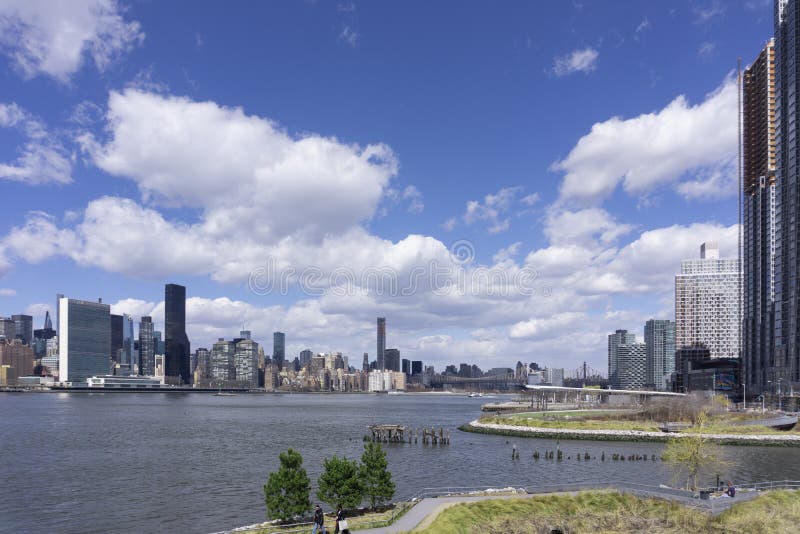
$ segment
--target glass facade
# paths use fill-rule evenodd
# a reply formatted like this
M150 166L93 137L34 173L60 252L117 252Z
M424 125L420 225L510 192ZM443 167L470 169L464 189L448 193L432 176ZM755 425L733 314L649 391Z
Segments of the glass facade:
M377 351L376 355L377 361L377 370L384 370L385 368L386 333L386 322L384 317L377 317Z
M110 343L111 339L110 324L110 306L101 303L62 298L59 302L59 379L63 382L71 382L76 385L86 385L86 378L110 374Z
M15 324L16 334L16 338L21 340L26 345L31 345L33 341L33 317L29 315L18 314L11 317Z
M284 366L285 358L285 334L281 332L275 332L273 335L273 362L282 370Z
M185 329L185 314L186 290L184 286L168 283L165 287L165 379L169 384L187 385L192 383L190 375L190 344Z
M139 326L139 374L145 376L154 376L155 372L155 346L156 340L154 334L154 326L151 317L145 316L141 318Z
M249 339L245 339L240 341L236 344L234 356L235 379L238 386L243 387L254 388L258 388L258 343Z
M669 320L657 320L651 319L646 322L644 331L646 350L646 377L647 385L664 392L667 388L666 379L675 369L676 331L674 322Z

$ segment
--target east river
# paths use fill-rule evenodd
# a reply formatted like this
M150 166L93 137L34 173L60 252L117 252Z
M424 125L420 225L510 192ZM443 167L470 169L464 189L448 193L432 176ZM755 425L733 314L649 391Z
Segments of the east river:
M291 447L302 453L313 487L325 457L336 455L359 459L368 424L403 424L413 427L442 427L450 431L450 446L387 445L387 455L397 488L396 498L407 498L426 488L451 486L527 486L557 483L618 480L651 484L670 483L670 472L661 462L575 461L574 454L588 452L593 456L612 453L660 455L663 445L654 443L563 441L559 445L573 460L560 462L531 459L534 450L554 449L555 441L462 433L456 427L479 416L483 399L471 399L461 395L376 395L310 394L214 396L209 394L29 393L0 395L0 532L214 532L264 520L262 488L269 472L277 469L279 452ZM726 476L738 482L800 478L800 449L776 447L725 447L724 452L733 463ZM512 444L519 448L520 460L511 461Z

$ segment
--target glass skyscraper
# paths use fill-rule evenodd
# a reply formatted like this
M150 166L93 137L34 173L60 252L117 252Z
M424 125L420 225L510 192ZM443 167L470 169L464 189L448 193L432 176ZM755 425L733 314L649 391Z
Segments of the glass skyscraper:
M614 388L620 388L619 369L619 357L618 350L620 345L627 344L632 344L636 342L636 335L625 330L618 330L608 336L608 374L610 385Z
M15 324L16 334L16 338L20 339L26 345L31 345L33 341L33 318L29 315L20 314L18 315L12 315L12 319Z
M186 287L175 284L166 284L165 289L165 379L169 384L191 385L190 368L190 344L185 329Z
M275 332L273 335L273 363L278 366L278 368L282 370L284 366L285 358L285 334L281 332Z
M646 384L658 390L667 390L665 378L675 371L675 361L676 339L675 322L668 320L659 320L651 319L646 322L644 333L646 349Z
M110 370L110 306L99 302L82 301L62 297L59 301L59 379L63 382L71 382L77 386L86 386L86 379L95 376L107 375Z

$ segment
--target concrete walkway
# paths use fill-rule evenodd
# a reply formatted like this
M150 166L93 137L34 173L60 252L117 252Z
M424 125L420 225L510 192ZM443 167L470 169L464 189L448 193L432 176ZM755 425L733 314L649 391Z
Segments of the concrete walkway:
M423 499L391 526L372 529L353 531L362 534L386 534L410 532L416 528L427 527L445 509L456 504L469 503L493 499L513 499L538 497L551 494L508 494L504 495L460 496L427 498ZM564 492L559 495L571 495L575 492Z

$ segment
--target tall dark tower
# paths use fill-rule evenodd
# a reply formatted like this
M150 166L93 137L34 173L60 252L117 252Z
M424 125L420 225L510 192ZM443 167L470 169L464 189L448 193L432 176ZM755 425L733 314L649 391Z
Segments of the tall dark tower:
M165 289L165 379L168 383L187 385L191 384L190 373L190 344L185 329L185 317L186 287L175 284L166 284Z
M277 365L280 370L283 370L285 359L285 334L281 332L274 332L273 337L273 362Z
M386 343L386 322L384 317L378 317L377 320L377 370L384 371L385 369L385 358L384 360Z

